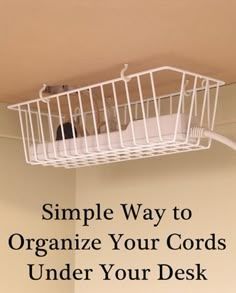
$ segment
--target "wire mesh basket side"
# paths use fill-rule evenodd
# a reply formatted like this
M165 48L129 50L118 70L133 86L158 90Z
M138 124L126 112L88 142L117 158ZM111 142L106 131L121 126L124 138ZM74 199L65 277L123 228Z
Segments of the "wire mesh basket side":
M223 83L217 80L186 71L170 67L163 67L130 75L128 79L120 78L89 86L75 89L65 92L11 106L13 110L18 110L23 140L26 161L31 164L62 166L69 168L106 163L167 154L208 148L211 142L209 139L193 138L190 131L193 126L206 127L212 130L214 126L219 88Z

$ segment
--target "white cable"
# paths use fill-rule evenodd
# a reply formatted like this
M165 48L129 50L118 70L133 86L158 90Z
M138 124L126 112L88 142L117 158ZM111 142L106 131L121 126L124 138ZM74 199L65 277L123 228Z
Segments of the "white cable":
M191 128L190 136L193 137L197 138L204 137L212 139L222 143L226 145L234 150L236 150L236 142L222 135L215 132L213 132L203 128L199 128L195 127L193 128Z
M234 150L236 150L236 142L222 135L208 130L204 130L204 136L222 143L228 146Z
M9 135L0 134L0 139L9 139L22 140L22 137L17 136Z

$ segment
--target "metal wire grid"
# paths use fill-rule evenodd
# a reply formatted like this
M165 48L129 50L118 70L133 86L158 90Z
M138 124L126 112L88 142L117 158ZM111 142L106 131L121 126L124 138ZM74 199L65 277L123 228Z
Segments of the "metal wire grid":
M224 82L215 79L168 66L142 72L112 80L50 96L14 105L8 108L18 111L19 115L26 161L30 164L71 168L87 166L163 155L210 148L211 140L204 140L200 138L193 141L189 134L192 124L201 127L206 124L209 130L213 130L215 119L219 88ZM176 73L179 91L158 95L158 81L155 75L166 71ZM62 140L59 142L55 140L55 130L58 125L63 125L65 118L65 108L67 108L67 120L71 123L72 129L73 152L68 151L64 130L62 127ZM119 146L114 147L111 140L112 132L108 115L108 107L106 101L107 95L105 87L111 87L109 94L113 99L112 108L115 114L116 124L115 131L119 140ZM167 140L163 135L163 127L160 122L162 116L176 114L175 124L172 134ZM102 116L104 131L107 141L107 149L102 151L99 140L101 134L97 120L98 116ZM178 133L182 114L188 115L184 141L178 141ZM148 127L148 121L151 117L155 117L156 135L160 142L153 143ZM135 129L135 124L138 119L142 121L144 131L142 144L138 144ZM127 146L123 138L124 134L123 125L130 125L132 145ZM83 137L76 137L76 119L80 119ZM53 151L53 159L48 155L47 150L48 143L52 143ZM136 81L136 92L132 92L129 85L130 81ZM124 93L119 94L117 83L122 83L124 87ZM92 138L97 150L91 152L89 143ZM57 143L62 145L64 151L61 155L57 153ZM81 153L77 143L78 139L83 141L84 148ZM37 152L39 144L43 152L43 159ZM142 78L150 79L148 85L143 85ZM100 107L96 107L96 100L100 100ZM92 129L89 134L86 133L89 125ZM132 100L133 95L136 99ZM121 104L120 100L125 101Z

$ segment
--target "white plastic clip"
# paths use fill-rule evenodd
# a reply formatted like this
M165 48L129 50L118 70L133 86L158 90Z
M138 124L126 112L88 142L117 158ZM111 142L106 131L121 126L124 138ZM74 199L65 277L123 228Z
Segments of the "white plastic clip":
M43 86L39 91L39 96L42 101L42 102L47 103L49 103L49 99L48 99L44 97L43 98L43 93L45 90L47 86L46 84L43 84Z
M125 71L128 69L128 64L124 64L124 68L121 70L120 75L123 81L126 82L128 82L132 79L130 77L124 76Z

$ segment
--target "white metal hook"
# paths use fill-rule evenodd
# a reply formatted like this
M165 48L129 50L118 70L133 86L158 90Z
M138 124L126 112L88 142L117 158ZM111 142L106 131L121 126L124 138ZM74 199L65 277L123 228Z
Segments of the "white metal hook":
M189 79L186 79L184 86L184 95L186 96L190 96L191 94L187 89L187 87L189 83Z
M42 101L42 102L47 103L49 103L49 100L47 98L43 97L43 93L45 90L47 86L46 84L43 84L43 86L39 91L39 96Z
M201 85L204 89L205 88L207 83L207 80L205 79L203 79Z
M124 68L121 70L120 75L123 81L125 82L129 82L131 79L131 78L126 76L125 78L124 74L125 72L128 68L128 64L124 64Z

